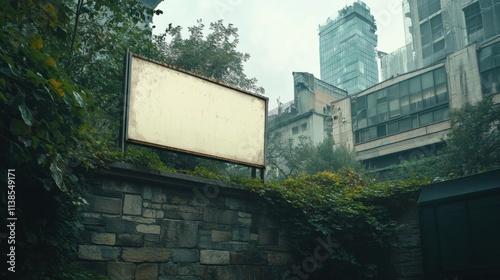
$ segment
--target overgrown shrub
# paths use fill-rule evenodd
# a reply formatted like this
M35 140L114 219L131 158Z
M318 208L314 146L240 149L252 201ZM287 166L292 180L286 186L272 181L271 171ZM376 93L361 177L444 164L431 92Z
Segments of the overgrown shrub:
M415 204L421 186L430 182L426 179L415 179L403 181L387 181L378 183L373 180L367 180L351 169L344 169L337 173L323 172L313 175L302 175L295 178L263 184L252 182L246 186L261 196L270 206L290 233L291 245L301 255L305 258L310 257L314 249L318 244L318 238L331 241L335 245L327 260L318 263L318 267L310 279L367 279L374 278L378 272L377 264L384 249L394 245L394 234L404 226L395 221L398 215L407 205Z

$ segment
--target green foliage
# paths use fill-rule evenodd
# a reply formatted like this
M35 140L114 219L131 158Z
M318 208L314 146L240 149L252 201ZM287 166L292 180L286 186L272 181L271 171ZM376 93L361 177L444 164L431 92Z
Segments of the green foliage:
M79 207L86 202L81 198L86 186L84 178L85 169L102 165L109 161L120 160L133 162L147 168L161 169L165 167L156 154L142 148L131 148L125 157L116 149L120 102L121 93L122 65L126 47L136 47L136 53L152 49L152 44L143 44L146 31L135 26L146 17L145 9L135 1L77 1L45 0L39 1L24 0L20 1L3 1L0 7L0 24L3 30L0 35L0 153L2 170L16 169L16 216L20 222L16 226L16 239L17 275L25 279L35 279L44 277L50 267L74 257L76 240L82 227L79 221ZM6 192L1 192L0 198L1 203L6 204ZM7 174L2 171L0 178L5 183ZM6 220L6 213L0 211L0 218ZM7 251L4 247L7 243L1 243L2 251Z
M439 155L433 155L433 156L418 158L407 161L403 161L399 164L391 166L390 178L407 180L412 178L423 179L428 178L434 181L440 181L444 179L446 174L443 173L443 156Z
M398 215L409 203L415 204L421 186L430 183L426 180L388 181L375 184L374 179L367 181L352 169L344 169L338 173L322 172L315 175L301 175L296 178L262 184L251 183L246 186L267 201L287 229L291 236L291 247L296 248L304 257L308 257L316 246L316 237L330 237L337 245L333 252L323 264L323 269L318 271L314 279L366 279L371 278L377 274L377 263L385 248L394 245L394 234L404 226L395 222Z
M487 97L475 104L466 104L461 108L456 110L451 113L451 129L447 136L445 143L445 148L436 155L401 162L400 164L391 166L391 177L403 179L414 178L429 178L435 181L439 181L445 178L449 179L483 172L495 169L500 167L500 136L498 128L500 124L500 106L496 105L492 102L491 97Z
M316 146L312 142L310 138L306 137L300 137L299 142L296 146L292 138L286 139L279 133L273 133L270 137L268 142L267 163L271 168L278 171L278 176L274 173L269 173L270 179L295 177L299 174L315 174L324 171L336 172L344 168L351 168L361 173L364 171L364 167L360 162L356 160L356 153L342 145L336 146L332 137L330 136Z
M73 250L72 241L80 226L75 217L76 209L81 201L80 179L73 170L75 160L71 155L78 145L78 134L85 120L87 110L86 103L90 98L87 91L71 82L57 64L48 42L64 36L66 32L69 9L62 1L4 1L0 7L0 24L3 30L0 34L0 134L1 148L0 152L2 172L0 178L2 182L6 182L6 168L15 169L16 179L16 208L15 215L20 222L16 225L16 257L20 260L16 267L19 277L28 271L34 275L42 274L47 267L65 258ZM0 197L1 202L6 203L6 192L1 192ZM2 211L1 218L5 221L7 212Z
M312 144L310 140L307 142L301 142L297 149L297 153L302 156L304 163L301 171L307 174L315 174L324 171L336 172L343 168L352 168L359 172L363 172L364 167L360 162L356 160L356 152L342 145L334 146L334 142L333 137L329 136L315 147Z
M469 104L465 104L461 109L456 110L451 113L451 130L446 141L446 146L444 150L444 167L448 176L453 177L474 174L494 169L500 167L500 134L499 130L500 120L500 106L494 105L491 97L487 97L473 105Z
M211 23L209 28L210 33L205 36L204 33L205 26L200 19L197 23L198 24L188 28L189 34L189 38L183 39L181 35L182 28L178 26L174 28L167 29L165 33L154 37L155 44L161 52L161 60L175 66L228 84L251 92L263 94L265 89L256 85L256 78L248 78L244 73L243 63L250 58L250 54L238 52L236 48L239 42L238 29L231 24L225 26L222 20Z
M279 133L273 133L268 136L266 156L266 162L269 167L271 172L268 173L268 179L288 178L289 177L298 174L301 167L302 161L302 155L298 153L294 146L294 141L290 138L287 139ZM277 174L273 171L277 170L279 172Z

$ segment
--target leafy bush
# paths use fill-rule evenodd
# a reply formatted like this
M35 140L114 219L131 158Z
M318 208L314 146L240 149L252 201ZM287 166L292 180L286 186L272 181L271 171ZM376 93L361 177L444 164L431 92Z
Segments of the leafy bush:
M409 203L415 204L421 186L430 182L426 179L417 179L402 181L388 181L377 183L373 180L367 180L351 169L343 169L337 173L323 172L313 175L301 175L296 178L262 184L249 183L246 187L257 193L267 201L284 225L289 230L292 248L296 249L304 258L311 255L311 251L317 246L317 238L331 238L337 247L330 255L328 260L322 263L323 268L315 274L316 279L332 278L337 279L366 279L374 277L377 273L377 263L384 248L393 245L394 234L404 226L397 223L396 219L401 210L405 208Z

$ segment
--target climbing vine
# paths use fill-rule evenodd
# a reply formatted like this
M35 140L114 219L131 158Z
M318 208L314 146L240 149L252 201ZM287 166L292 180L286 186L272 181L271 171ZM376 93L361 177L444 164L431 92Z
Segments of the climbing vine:
M295 178L267 183L257 183L253 180L247 180L246 187L259 194L273 210L282 222L282 226L288 230L291 242L291 248L296 248L298 253L305 258L311 255L311 250L316 247L318 238L328 238L335 245L335 249L330 252L328 260L317 264L318 268L312 279L369 279L375 277L378 271L378 262L385 249L391 246L396 246L394 236L404 225L397 222L398 214L409 205L415 204L420 187L431 182L426 179L419 179L378 182L373 179L367 179L361 176L351 169L343 169L337 173L323 172L313 175L301 175Z

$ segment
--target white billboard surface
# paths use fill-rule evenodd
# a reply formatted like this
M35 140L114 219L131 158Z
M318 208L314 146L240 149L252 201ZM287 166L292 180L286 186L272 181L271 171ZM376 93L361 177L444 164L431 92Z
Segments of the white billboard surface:
M267 103L267 98L230 87L138 56L131 54L128 66L128 102L125 140L129 142L165 148L262 168L265 166L265 134Z

